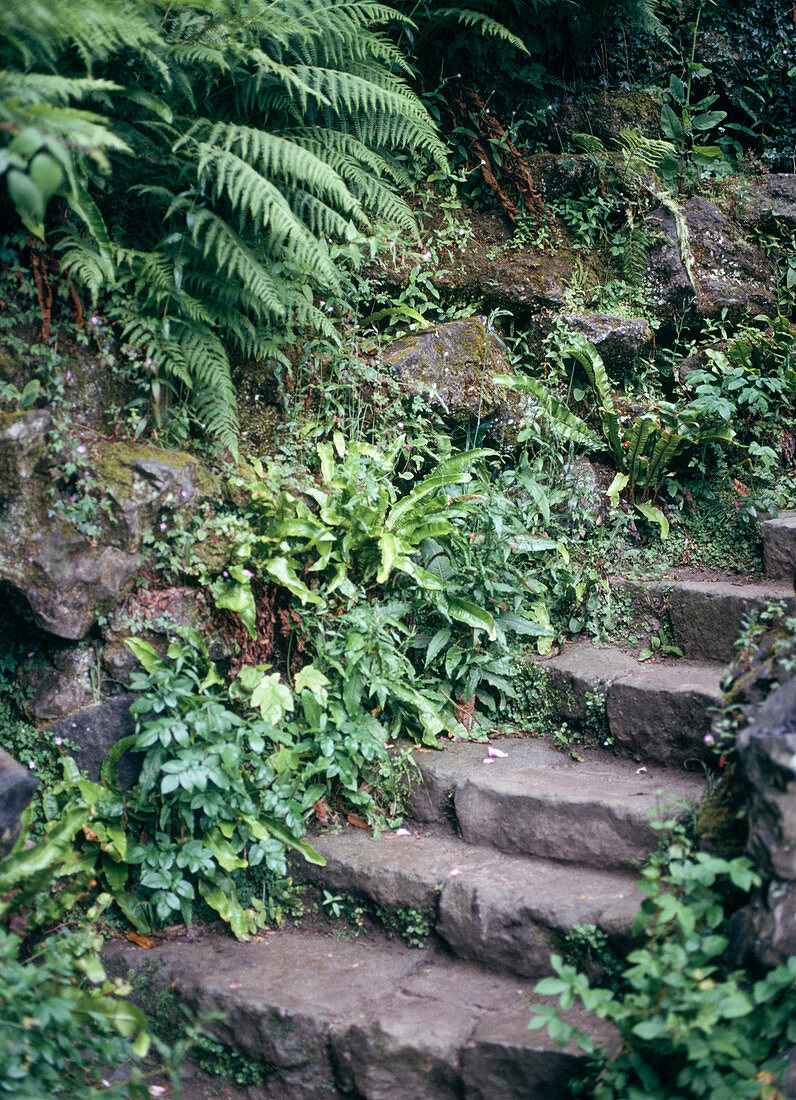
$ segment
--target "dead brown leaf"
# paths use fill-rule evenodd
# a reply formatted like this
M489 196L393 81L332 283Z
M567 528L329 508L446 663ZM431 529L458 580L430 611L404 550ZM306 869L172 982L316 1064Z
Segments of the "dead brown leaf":
M124 936L126 940L138 946L143 949L148 950L154 948L155 944L154 940L148 937L135 932L125 932Z

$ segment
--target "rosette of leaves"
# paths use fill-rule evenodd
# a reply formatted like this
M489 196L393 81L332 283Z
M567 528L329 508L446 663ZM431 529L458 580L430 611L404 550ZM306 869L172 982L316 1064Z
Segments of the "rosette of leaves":
M582 367L591 386L603 435L602 445L609 451L617 473L606 493L613 506L617 506L620 495L624 493L629 504L646 519L658 525L662 539L667 539L669 526L666 516L652 501L671 469L673 461L684 450L710 440L731 441L735 433L726 423L715 417L704 417L701 408L694 403L680 410L673 403L661 401L629 423L624 422L616 408L603 362L595 347L578 334L569 333L562 350ZM540 382L525 376L500 376L494 381L534 394L544 414L551 418L565 439L593 447L600 444L588 424L559 401Z

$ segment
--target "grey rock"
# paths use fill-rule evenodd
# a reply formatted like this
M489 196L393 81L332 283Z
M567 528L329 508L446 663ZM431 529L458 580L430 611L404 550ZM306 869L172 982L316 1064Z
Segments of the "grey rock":
M617 750L645 763L660 763L670 766L686 764L694 765L695 760L708 757L710 753L703 740L711 729L713 709L721 702L721 666L678 661L663 663L646 663L639 665L634 673L613 682L608 690L606 708L609 730L614 739Z
M731 200L734 218L747 229L773 230L777 221L787 230L796 229L796 175L789 173L773 173L758 182L743 178L728 182L727 187Z
M417 766L417 778L410 791L409 810L411 818L418 823L455 823L454 795L457 787L471 776L477 776L482 770L487 746L481 743L460 742L444 746L444 751L430 753L416 753L414 759ZM504 751L510 750L512 765L525 769L559 767L565 764L565 758L557 751L544 742L532 738L499 740L492 743Z
M762 607L769 600L784 600L793 613L796 607L792 586L776 580L752 583L739 579L735 581L684 579L655 582L618 581L611 586L628 596L634 609L647 607L669 623L673 644L677 645L689 660L728 663L735 657L735 645L745 618Z
M721 700L720 682L723 669L720 665L688 661L643 662L615 647L596 648L588 643L578 643L567 647L556 657L537 663L547 680L548 705L558 717L577 724L589 717L589 699L604 697L607 729L618 751L644 763L675 767L709 753L701 739L710 731L712 710Z
M626 936L639 902L634 876L615 871L598 870L509 855L450 837L382 837L377 841L355 830L316 839L313 843L327 861L325 868L301 864L294 873L326 888L367 897L384 908L412 907L437 920L436 931L458 956L527 977L550 973L549 954L559 935L576 923L594 923L616 938Z
M774 691L760 708L756 720L738 735L738 751L746 783L749 827L748 847L756 864L776 878L796 882L796 676ZM793 935L796 947L796 920Z
M0 747L0 858L7 854L18 838L21 826L20 819L22 813L30 801L37 785L37 781L30 769L20 765L6 752Z
M560 247L545 252L532 248L507 247L513 234L504 218L472 212L469 216L469 234L463 250L442 251L438 259L425 258L429 268L424 273L443 297L484 301L490 307L508 308L517 317L534 320L546 309L559 310L565 308L566 289L572 281L575 264L574 248L563 231ZM389 289L405 286L419 260L416 255L372 271L373 278ZM599 274L591 257L585 256L578 260L592 280L597 281Z
M459 784L455 794L456 815L465 840L471 844L495 847L502 851L610 869L635 869L658 843L650 822L670 815L674 805L684 800L697 801L703 790L702 780L680 773L651 768L639 776L631 764L591 761L558 768L522 769L506 741L509 755Z
M55 721L90 703L91 697L83 685L76 679L53 668L34 667L25 671L22 676L22 681L31 694L23 700L25 711L32 718L44 721Z
M81 646L79 647L68 647L53 656L53 665L58 671L80 683L86 690L90 690L92 673L96 671L98 658L97 653L93 646Z
M546 1029L528 1031L529 1014L528 1006L524 1004L515 1008L509 1004L502 1013L486 1015L476 1027L462 1054L462 1072L465 1100L513 1100L517 1097L534 1097L567 1100L572 1096L571 1083L584 1073L586 1066L583 1053L573 1042L562 1047L548 1036ZM568 1022L591 1034L597 1044L610 1052L617 1050L619 1045L618 1035L610 1025L581 1010L570 1010L561 1014ZM533 1004L547 1003L548 998L534 996Z
M610 506L606 493L615 475L615 471L582 457L574 460L564 474L564 484L571 494L567 503L567 513L561 516L562 523L568 521L581 522L585 516L603 523L609 514Z
M544 861L484 853L480 865L464 869L461 874L448 876L440 895L436 931L459 958L473 960L492 968L528 977L537 977L551 973L550 955L560 941L560 936L576 924L593 924L602 929L615 944L627 944L632 921L640 901L634 877L617 872L597 871Z
M557 108L555 116L556 129L574 133L586 133L598 137L609 147L615 145L615 140L625 127L637 128L650 136L659 137L660 107L654 96L640 89L629 91L615 91L596 84L584 85L583 94L576 100L564 100ZM558 134L554 131L551 135L556 145L560 141Z
M761 532L763 543L765 571L767 576L773 579L784 579L796 585L796 512L782 512L779 516L765 521L761 526Z
M528 1030L532 985L516 976L506 977L451 958L439 948L411 949L402 946L340 941L326 935L265 932L260 942L242 944L217 936L159 944L147 952L117 941L106 946L103 959L110 974L126 977L137 970L136 990L145 1007L167 988L195 1010L215 1011L220 1017L211 1025L219 1038L254 1060L271 1064L276 1071L257 1092L258 1100L316 1100L321 1096L375 1100L487 1100L565 1100L567 1074L574 1077L585 1071L586 1057L571 1046L561 1050L541 1031ZM614 1029L576 1009L566 1017L611 1050L617 1045Z
M674 214L662 206L647 217L647 224L656 234L649 255L645 283L651 291L659 314L664 317L672 317L686 306L692 306L697 314L704 317L716 316L726 310L728 315L736 320L749 313L772 315L776 310L771 264L761 249L748 240L738 225L728 219L719 208L700 196L693 196L682 208L689 235L689 247L694 261L690 275L684 262Z
M522 401L517 393L506 387L494 384L495 375L511 373L500 342L491 331L487 341L487 326L484 317L473 317L458 321L452 321L412 333L392 343L383 353L383 360L410 391L425 395L435 405L456 419L468 423L493 418L491 433L495 438L516 437L521 417Z
M787 1069L783 1080L779 1087L783 1094L786 1100L794 1100L796 1097L796 1045L789 1047L785 1052L783 1056L787 1063Z
M78 640L86 634L100 613L112 606L131 585L140 568L141 562L139 553L127 553L114 547L93 546L90 540L58 525L54 528L41 530L18 549L31 551L27 568L8 568L5 579L24 597L36 625L41 629L64 639ZM0 545L0 569L5 549Z
M12 497L19 492L21 487L31 476L41 456L47 434L52 424L52 418L49 410L35 410L0 418L0 501Z
M89 537L53 509L53 481L48 470L44 450L48 414L38 413L12 419L5 429L6 456L14 491L0 501L0 578L41 629L67 640L82 639L101 613L106 612L128 592L141 565L140 551L144 533L166 514L191 505L200 495L201 476L196 461L182 452L164 452L152 447L95 441L89 448L91 474L105 489L104 505L96 510L97 537ZM15 432L19 433L18 448L9 456L9 437Z
M582 314L560 313L555 319L566 326L567 330L581 335L596 347L602 358L609 374L621 379L623 372L630 368L638 358L649 350L652 344L653 331L647 319L631 317L616 317L604 314ZM548 329L552 326L548 323L542 326Z
M135 721L130 712L130 706L137 696L124 694L82 708L50 725L51 733L73 742L79 750L75 757L78 766L92 780L98 781L102 764L111 749L118 741L134 732ZM126 753L119 760L118 775L121 786L126 787L137 777L138 767L134 754Z
M730 965L752 965L768 969L786 963L789 958L796 954L796 885L791 881L770 879L750 904L733 915L730 926Z

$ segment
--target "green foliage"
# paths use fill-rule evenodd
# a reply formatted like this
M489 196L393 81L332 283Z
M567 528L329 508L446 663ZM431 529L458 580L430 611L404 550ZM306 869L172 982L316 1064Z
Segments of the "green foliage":
M293 705L292 694L262 667L245 666L234 683L225 687L199 636L188 631L182 641L171 644L167 660L158 656L149 644L135 638L129 644L147 671L135 675L131 686L142 694L131 708L138 718L136 734L117 743L104 765L101 784L80 777L72 760L65 761L67 781L47 796L50 807L64 806L62 813L79 813L89 807L93 825L81 846L95 858L97 872L107 884L126 917L142 931L181 917L188 924L200 897L242 939L263 924L264 903L255 898L245 910L238 899L234 872L261 866L284 875L286 847L314 862L323 861L302 839L303 816L317 796L290 797L274 786L283 769L284 750L279 748L279 724ZM140 777L130 789L120 790L115 778L115 764L122 752L132 747L142 753ZM242 699L261 714L244 720L232 707L232 699Z
M103 894L80 922L74 922L74 905L86 896L92 860L77 856L72 843L79 830L88 828L88 809L73 808L48 826L45 838L29 846L25 832L32 816L29 809L23 817L23 831L15 847L0 863L0 1050L0 1095L29 1100L60 1096L85 1100L103 1095L122 1100L135 1100L150 1095L137 1065L148 1049L150 1040L143 1013L124 999L130 988L118 980L108 981L100 959L101 937L89 927L112 901ZM133 1068L128 1081L110 1087L101 1083L102 1074L118 1064ZM41 930L59 922L68 911L76 927L65 927L41 940ZM17 933L4 930L12 921Z
M109 1065L130 1066L144 1050L144 1042L134 1042L134 1036L146 1037L141 1012L120 997L128 991L123 985L107 981L98 955L102 938L88 931L66 931L50 937L28 959L21 958L19 939L0 930L0 1041L4 1054L0 1068L0 1094L20 1100L41 1100L42 1096L86 1100L101 1096L119 1100L147 1099L149 1091L136 1068L128 1081L108 1087L101 1080Z
M592 1038L564 1020L553 1005L535 1005L531 1027L547 1027L550 1035L562 1044L572 1040L594 1057L594 1075L586 1086L595 1100L669 1100L673 1096L722 1100L775 1097L772 1087L785 1072L784 1051L796 1038L796 957L754 981L740 971L729 971L721 960L727 946L726 923L733 906L760 881L746 856L728 860L694 848L682 827L660 826L671 834L669 847L644 870L641 888L645 896L637 920L637 931L644 934L645 944L629 953L620 991L595 985L556 955L552 959L557 976L537 983L536 993L557 997L563 1010L580 1001L587 1010L614 1024L621 1036L620 1049L613 1055L595 1048Z
M248 1059L235 1048L226 1045L209 1035L203 1035L196 1039L192 1047L192 1057L202 1071L212 1076L229 1078L241 1086L262 1085L274 1071L274 1067Z
M386 6L362 0L330 9L319 1L199 0L165 6L154 0L137 0L132 4L90 2L68 16L55 0L41 0L33 6L14 2L0 16L0 118L3 136L1 167L10 200L30 231L44 237L47 204L65 201L71 215L50 234L65 269L96 298L101 291L119 290L112 313L129 345L138 345L151 363L153 400L158 403L168 382L189 394L201 425L227 445L234 446L236 419L228 353L260 358L273 356L295 325L312 325L333 339L334 331L312 295L340 287L331 241L351 242L368 230L371 216L410 228L411 214L393 190L408 180L393 154L399 148L444 164L444 152L425 111L404 80L405 62L382 30L397 14Z
M597 402L596 408L606 444L618 474L606 492L613 506L617 506L620 494L626 490L629 502L645 519L658 525L663 539L667 537L669 528L666 516L649 498L659 491L676 456L683 450L712 439L731 440L733 433L712 411L692 404L680 410L670 402L658 401L654 407L628 424L617 410L602 359L594 347L577 334L568 334L560 346L560 354L575 360L585 373ZM502 376L495 381L534 393L546 414L555 418L562 435L573 442L593 442L594 438L588 425L559 402L538 382L525 376Z

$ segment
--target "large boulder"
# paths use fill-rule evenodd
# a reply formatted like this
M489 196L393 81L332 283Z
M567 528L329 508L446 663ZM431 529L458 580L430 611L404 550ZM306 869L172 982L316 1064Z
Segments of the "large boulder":
M579 133L592 135L600 139L608 148L612 147L623 129L630 127L654 137L658 137L660 117L660 107L654 96L640 89L625 91L612 91L595 84L584 88L584 93L575 100L566 100L557 106L554 113L555 129L551 135L555 144L558 140L557 132Z
M21 825L20 819L22 812L29 803L38 782L29 769L21 766L6 752L0 748L0 858L7 854L18 838Z
M584 337L598 350L609 374L620 380L637 359L651 349L653 338L653 330L648 320L637 317L620 317L595 313L565 313L558 314L556 318L548 317L542 319L541 328L544 333L551 331L554 323Z
M757 180L751 180L747 178L735 178L726 183L727 204L735 220L746 229L770 231L778 224L787 230L796 230L796 173L774 173Z
M578 276L595 287L604 273L604 265L598 257L578 252L563 226L557 226L555 238L544 249L520 244L514 237L513 229L504 217L475 211L462 212L459 243L448 238L449 231L433 209L428 233L429 247L424 253L399 256L394 260L383 259L371 272L373 279L393 293L416 279L420 287L429 282L438 299L451 299L483 302L486 308L503 307L524 320L536 318L546 309L559 310L565 308L567 286L572 284L577 268Z
M653 236L644 282L652 296L654 313L665 319L671 319L686 308L691 308L701 317L714 317L726 310L731 321L760 314L773 315L776 311L776 301L773 289L771 264L760 248L753 244L735 222L731 221L717 206L700 196L693 196L681 209L687 231L687 243L678 232L677 218L671 209L660 205L647 215L646 224Z
M747 787L749 835L748 847L756 865L774 877L796 883L796 676L772 693L762 706L755 721L738 735L738 751ZM796 950L796 921L794 921L793 936Z
M412 333L392 343L383 353L383 361L410 391L420 393L454 419L465 424L491 421L490 434L496 441L511 443L514 439L522 417L522 400L516 392L492 381L497 375L510 373L501 342L488 328L484 317L472 317L439 325Z
M87 466L97 499L91 528L70 517L68 494L57 506L60 497L71 492L58 483L59 455L52 455L48 437L52 419L45 410L2 415L0 419L0 550L0 585L40 628L63 639L77 640L85 635L100 614L107 611L128 592L141 565L140 552L145 533L156 525L166 524L172 512L192 506L206 491L208 480L192 455L136 444L113 444L96 439L80 444L87 456Z

